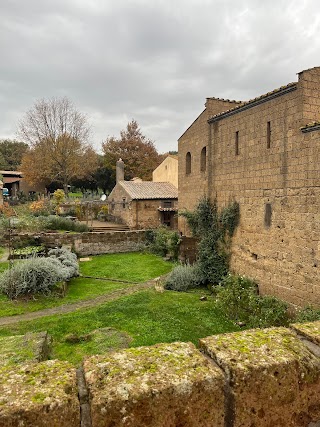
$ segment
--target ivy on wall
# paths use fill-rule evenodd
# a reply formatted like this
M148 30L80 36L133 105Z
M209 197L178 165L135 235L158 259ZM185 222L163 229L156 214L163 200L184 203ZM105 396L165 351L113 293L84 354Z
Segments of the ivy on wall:
M233 202L224 208L219 213L217 202L205 197L200 200L196 208L193 212L185 211L179 214L185 217L189 226L193 236L199 239L197 259L197 269L200 282L204 284L210 283L214 284L218 284L228 271L230 258L231 240L235 230L239 222L239 203Z

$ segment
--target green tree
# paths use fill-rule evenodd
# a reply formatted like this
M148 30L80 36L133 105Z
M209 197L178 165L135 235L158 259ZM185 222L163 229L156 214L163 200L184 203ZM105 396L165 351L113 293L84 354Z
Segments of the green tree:
M21 164L22 158L28 149L28 145L26 143L14 140L6 139L0 139L0 170L19 170Z
M104 152L105 164L108 169L115 170L117 160L120 158L124 161L125 167L125 179L131 179L135 177L139 177L144 180L152 180L152 171L163 161L163 156L158 153L153 142L145 136L143 134L138 124L134 119L132 121L128 123L126 129L121 131L119 138L113 137L109 137L102 145L103 152Z

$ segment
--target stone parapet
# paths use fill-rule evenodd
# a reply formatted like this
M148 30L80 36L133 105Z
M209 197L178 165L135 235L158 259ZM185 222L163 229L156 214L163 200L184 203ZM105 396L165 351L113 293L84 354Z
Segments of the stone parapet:
M36 364L8 365L0 368L0 427L18 426L101 427L280 427L318 427L320 423L320 350L318 345L320 340L320 321L304 324L296 324L288 328L276 328L251 330L208 337L200 340L200 351L191 343L158 344L150 347L131 348L103 355L88 357L78 371L78 387L77 391L75 369L66 362L49 361Z

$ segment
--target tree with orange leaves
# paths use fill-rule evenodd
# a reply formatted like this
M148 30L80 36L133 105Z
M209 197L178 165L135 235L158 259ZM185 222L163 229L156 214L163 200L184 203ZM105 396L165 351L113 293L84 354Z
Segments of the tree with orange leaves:
M135 177L139 177L144 180L152 180L152 171L163 161L163 156L158 153L153 142L145 136L142 133L137 121L133 120L128 123L126 129L120 132L120 138L110 137L101 145L104 153L105 164L108 169L115 170L117 160L120 158L124 161L125 167L125 179L131 179Z
M83 114L77 111L69 99L65 98L53 98L49 100L39 100L26 114L24 118L19 125L19 135L21 139L29 144L29 149L22 159L21 169L24 174L25 179L32 184L41 181L47 183L54 181L61 182L66 193L68 190L68 185L72 179L84 177L95 169L97 164L97 155L88 142L89 133L89 129L86 118Z

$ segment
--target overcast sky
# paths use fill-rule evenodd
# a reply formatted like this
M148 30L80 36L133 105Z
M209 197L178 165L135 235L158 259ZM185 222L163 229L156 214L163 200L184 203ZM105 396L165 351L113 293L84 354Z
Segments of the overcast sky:
M92 129L92 142L97 149L108 136L117 136L132 118L137 120L144 134L154 141L159 152L177 149L177 139L203 109L206 97L213 96L241 100L249 99L296 80L296 73L305 69L320 65L320 0L57 0L0 0L0 138L15 136L18 121L37 99L65 96L71 99L79 110L87 115Z

